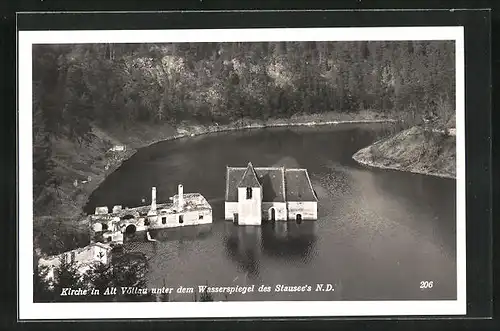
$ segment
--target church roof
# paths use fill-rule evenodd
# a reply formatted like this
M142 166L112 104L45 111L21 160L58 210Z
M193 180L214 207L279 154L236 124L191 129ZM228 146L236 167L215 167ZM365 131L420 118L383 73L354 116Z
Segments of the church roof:
M238 187L256 187L254 180L257 180L259 185L263 190L263 202L309 201L318 201L315 194L306 169L287 169L283 167L253 167L250 162L247 167L227 167L226 180L226 196L225 198L227 202L238 202ZM250 173L252 169L254 174ZM253 185L246 185L247 183Z
M317 198L313 188L306 169L287 169L285 175L286 189L286 197L287 201L317 201Z
M261 187L261 185L258 179L257 180L257 175L251 163L250 161L238 185L238 187Z

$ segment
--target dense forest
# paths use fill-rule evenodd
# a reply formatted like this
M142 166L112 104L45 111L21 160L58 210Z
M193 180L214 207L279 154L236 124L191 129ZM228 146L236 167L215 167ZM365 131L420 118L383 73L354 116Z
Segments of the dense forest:
M287 118L293 115L332 112L346 113L367 110L416 122L426 113L434 113L442 123L449 121L455 109L455 46L453 41L405 41L401 42L306 42L224 43L128 44L34 45L33 53L34 198L43 206L47 201L38 199L47 188L60 186L62 180L56 171L62 156L55 154L54 145L56 141L66 140L76 144L85 144L92 136L93 129L133 128L140 123L155 125L161 123L175 126L185 122L202 124L217 123L225 124L240 119L252 119Z

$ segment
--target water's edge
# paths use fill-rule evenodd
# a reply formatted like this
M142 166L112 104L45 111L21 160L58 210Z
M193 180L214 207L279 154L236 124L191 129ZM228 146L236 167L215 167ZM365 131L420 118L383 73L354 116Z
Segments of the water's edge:
M255 124L252 124L240 126L222 126L208 127L201 129L197 126L197 131L193 132L186 131L181 134L177 134L170 137L150 141L142 146L138 146L132 149L128 149L126 155L103 175L93 181L93 188L86 193L88 193L84 204L80 207L81 211L87 203L89 198L93 191L97 189L102 182L122 165L126 161L132 157L139 149L146 148L152 145L163 142L176 140L184 138L194 137L216 133L243 130L258 129L278 127L288 127L307 126L311 127L316 126L337 125L344 124L359 124L382 123L394 123L397 121L393 119L370 119L366 120L347 120L325 121L314 121L290 123Z
M246 123L238 122L225 125L193 125L175 129L170 128L160 129L150 128L151 138L142 137L132 130L127 134L117 137L113 137L113 133L93 127L95 134L94 141L88 146L98 150L102 145L102 141L109 141L125 147L125 151L115 152L109 162L104 161L98 162L88 160L93 164L90 182L73 187L73 182L63 183L68 193L68 197L59 203L52 209L44 213L34 214L34 220L56 218L79 219L85 216L84 208L93 192L103 183L106 178L120 168L123 163L131 158L138 150L158 143L217 133L241 130L248 130L281 127L309 127L348 124L393 123L397 121L389 118L375 118L379 116L371 115L355 115L350 118L342 118L341 114L332 114L331 120L317 120L315 115L299 118L283 120L272 120L265 122L254 122ZM72 150L65 152L70 154L76 152ZM78 152L85 155L85 149Z
M353 160L354 160L361 165L368 167L381 169L401 171L403 172L407 172L417 174L427 175L437 177L451 179L457 179L455 178L457 177L446 174L436 172L428 171L420 171L409 169L402 169L401 167L395 166L386 166L379 163L373 162L366 160L362 159L362 158L355 154L354 156L353 154Z
M450 135L445 132L429 131L417 127L413 127L390 136L376 141L370 145L359 150L352 157L353 160L364 166L383 169L394 170L445 178L456 179L456 160L455 153L429 153L425 158L419 157L415 158L416 152L421 153L422 150L426 151L436 147L440 150L445 150L448 146L448 151L456 146L454 136ZM445 137L445 139L421 138L425 135L424 132ZM407 153L401 153L401 150L407 150Z

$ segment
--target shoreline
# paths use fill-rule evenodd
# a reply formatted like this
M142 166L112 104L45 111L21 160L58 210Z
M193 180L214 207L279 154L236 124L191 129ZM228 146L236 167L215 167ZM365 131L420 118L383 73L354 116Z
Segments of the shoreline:
M449 179L456 179L455 151L456 145L454 133L449 133L433 130L429 130L415 126L392 135L378 140L354 153L352 159L361 165L367 167L398 171Z
M106 132L104 135L111 141L113 141L126 147L125 151L119 152L114 152L112 161L109 165L107 169L100 164L95 166L91 181L80 186L75 194L74 198L63 202L53 211L44 215L34 215L34 219L45 220L52 218L82 218L86 216L83 210L93 192L103 183L105 179L120 167L140 149L162 142L194 137L198 137L204 135L241 130L261 129L279 127L311 127L332 125L353 124L390 123L394 123L398 121L390 118L377 118L369 113L366 117L358 114L348 116L351 118L341 119L343 114L338 114L339 119L331 120L310 120L316 115L306 115L305 118L293 118L286 120L269 120L266 122L258 122L248 123L236 122L231 124L221 125L208 125L193 124L184 126L180 125L175 129L175 134L169 134L162 131L152 139L142 139L132 134L121 139L109 139L111 135ZM101 136L104 131L98 128L100 134L95 137ZM359 119L355 119L355 117L363 117ZM69 187L69 183L65 184Z
M359 164L366 167L379 169L386 170L391 170L410 173L414 174L425 175L442 178L447 179L456 179L456 177L451 175L434 172L428 172L415 170L401 169L400 167L394 166L387 166L372 162L366 160L362 160L354 154L352 158Z
M213 127L209 127L205 130L198 131L179 134L162 139L154 140L145 145L133 148L136 152L139 149L151 146L151 145L167 141L171 141L186 138L194 137L216 133L227 132L242 130L260 129L280 127L297 127L306 126L311 127L331 125L350 124L364 124L387 123L394 123L398 121L392 119L375 119L371 120L348 120L316 122L315 121L311 122L284 123L266 124L252 124L234 127L221 125Z

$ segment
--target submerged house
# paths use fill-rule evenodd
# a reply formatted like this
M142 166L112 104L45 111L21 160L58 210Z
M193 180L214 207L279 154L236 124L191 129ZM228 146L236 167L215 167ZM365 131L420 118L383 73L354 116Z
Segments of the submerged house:
M123 243L123 233L133 234L137 231L146 231L150 229L156 229L177 227L212 223L212 208L206 199L199 193L183 193L183 185L178 185L178 194L170 198L171 201L164 203L157 203L156 194L156 187L152 188L151 205L141 206L133 208L122 208L122 206L114 206L112 212L109 212L108 207L97 207L94 215L90 215L90 222L94 233L101 234L105 242L116 243Z
M70 263L74 263L80 275L82 275L90 269L93 264L98 263L108 264L111 259L111 253L112 247L102 243L92 243L87 246L62 253L58 255L41 258L37 261L39 266L48 267L47 280L54 280L54 270L60 266L62 262Z
M250 162L246 167L227 167L226 178L225 219L241 225L260 225L263 221L280 221L295 220L299 223L303 220L317 220L317 197L306 169L278 167L254 167Z

